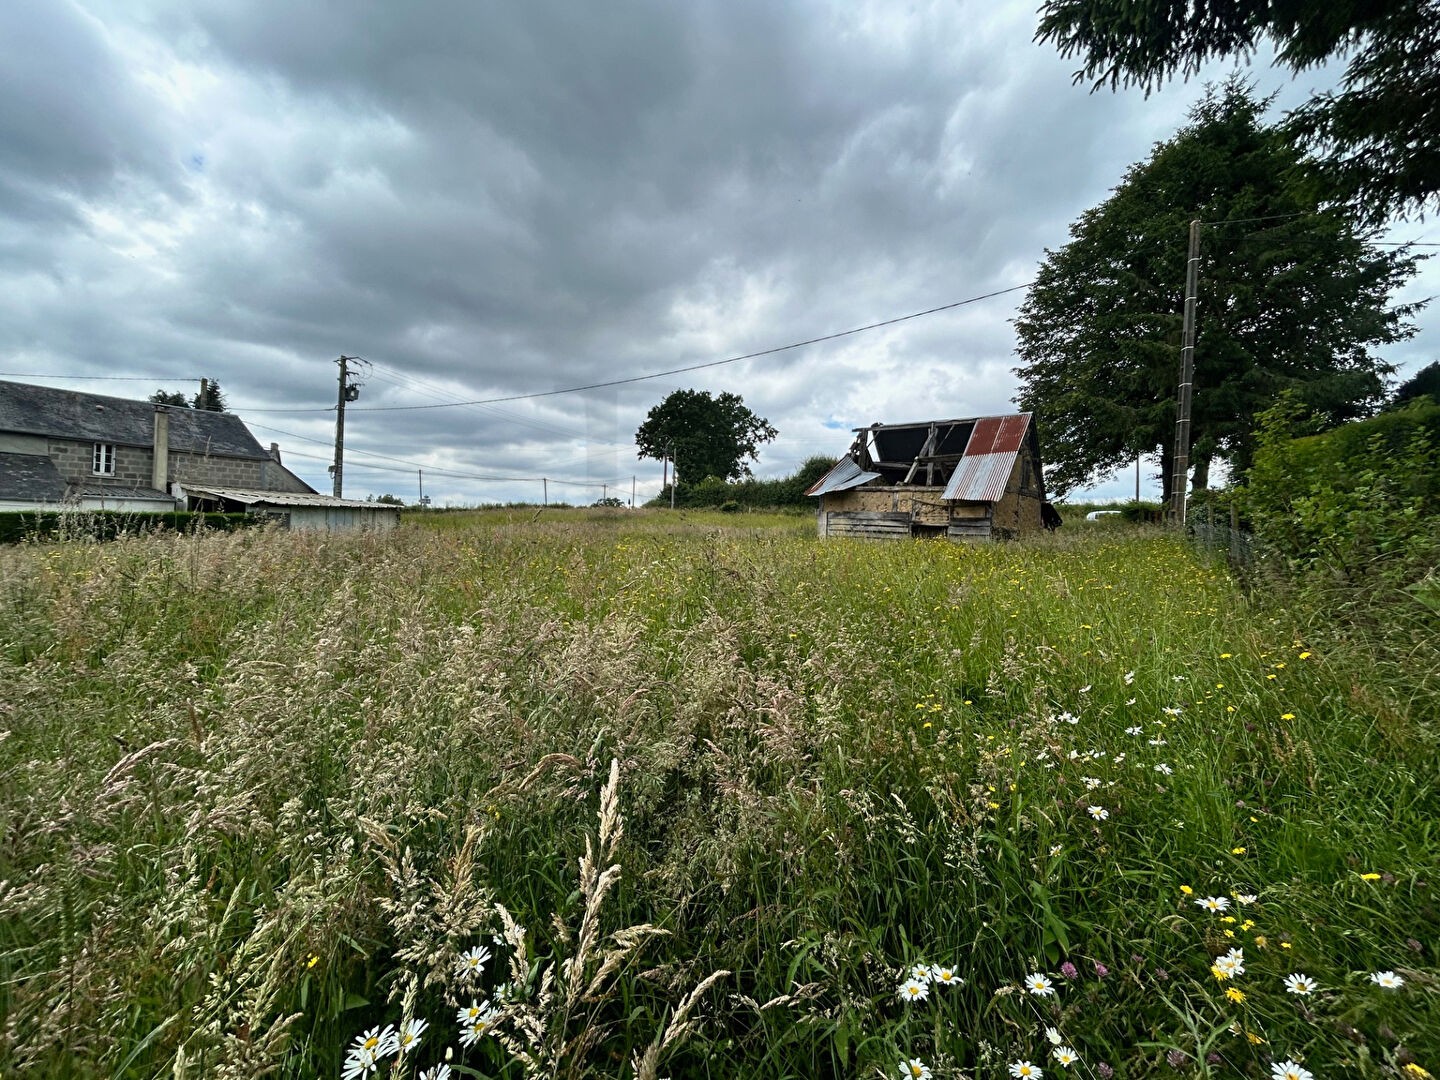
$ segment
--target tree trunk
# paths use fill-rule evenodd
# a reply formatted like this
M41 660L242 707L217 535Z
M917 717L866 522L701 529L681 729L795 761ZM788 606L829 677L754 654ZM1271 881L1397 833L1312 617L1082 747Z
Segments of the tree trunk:
M1195 492L1207 490L1210 465L1210 457L1206 455L1195 458L1193 470L1191 490Z
M1168 513L1173 503L1174 465L1173 445L1169 442L1163 442L1160 448L1160 458L1162 501L1163 508Z

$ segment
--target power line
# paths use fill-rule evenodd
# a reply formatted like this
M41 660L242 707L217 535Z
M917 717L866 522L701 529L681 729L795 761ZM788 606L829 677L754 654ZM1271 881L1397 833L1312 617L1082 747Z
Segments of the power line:
M548 483L576 487L597 487L614 486L621 478L613 478L607 481L579 481L558 479L554 477L524 476L509 476L477 474L424 466L424 472L429 476L497 482ZM365 463L350 463L349 467L403 474L414 473L416 469ZM331 460L323 456L290 450L289 456L321 461Z
M617 483L619 478L608 481L579 481L558 479L554 477L502 476L468 473L374 452L347 447L347 453L364 455L399 464L386 466L359 462L350 462L347 467L364 468L373 470L406 473L422 470L428 474L456 478L503 482L543 482L583 487L595 487ZM258 424L249 424L248 426L307 442L325 446L330 444L326 441ZM291 450L286 452L288 456L324 461L332 460L328 457Z
M362 411L411 411L491 404L561 395L641 382L693 371L711 368L775 354L866 332L968 305L1030 287L1033 281L1022 284L838 332L814 337L784 345L726 358L622 379L611 380L544 392L536 392L431 405L369 407ZM330 409L249 409L248 412L280 413L318 413Z
M196 381L199 377L179 376L106 376L84 375L63 375L50 373L0 372L0 377L11 377L94 381L132 381L151 382Z

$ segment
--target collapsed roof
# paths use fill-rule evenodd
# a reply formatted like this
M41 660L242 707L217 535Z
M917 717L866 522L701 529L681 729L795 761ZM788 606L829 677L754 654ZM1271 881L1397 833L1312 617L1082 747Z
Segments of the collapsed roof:
M994 502L1002 498L1019 453L1027 438L1033 438L1032 413L1021 413L997 416L940 420L898 424L877 424L855 430L856 436L849 453L807 491L807 495L818 496L870 484L944 488L942 498L948 501Z

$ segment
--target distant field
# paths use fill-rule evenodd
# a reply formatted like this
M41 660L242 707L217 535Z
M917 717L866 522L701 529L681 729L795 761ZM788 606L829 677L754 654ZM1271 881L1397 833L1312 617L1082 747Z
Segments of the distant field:
M818 542L811 516L529 509L425 515L389 537L317 537L271 532L0 549L0 1076L340 1077L349 1053L353 1075L550 1076L790 1077L1039 1075L1271 1077L1289 1061L1316 1077L1440 1075L1436 705L1375 674L1362 649L1307 638L1314 616L1249 602L1225 573L1156 530L1075 527L1023 544ZM351 1049L375 1027L376 1072Z

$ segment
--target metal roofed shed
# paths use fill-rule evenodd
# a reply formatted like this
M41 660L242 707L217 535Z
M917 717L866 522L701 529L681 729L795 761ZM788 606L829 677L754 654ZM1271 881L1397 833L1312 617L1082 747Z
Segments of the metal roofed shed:
M805 493L819 499L817 514L819 535L890 539L941 535L952 540L1006 538L1037 532L1046 526L1044 485L1037 431L1030 412L1009 415L885 424L856 429L850 452Z
M188 486L182 491L190 509L248 513L266 516L294 531L388 531L399 526L400 508L389 504L339 498L325 495L212 487Z

